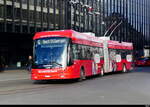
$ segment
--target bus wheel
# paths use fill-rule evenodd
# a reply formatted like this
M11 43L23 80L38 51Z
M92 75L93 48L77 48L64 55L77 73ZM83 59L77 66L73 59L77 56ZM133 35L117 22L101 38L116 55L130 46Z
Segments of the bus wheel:
M39 84L41 82L38 80L33 80L33 84Z
M127 71L125 64L123 67L123 71L121 72L125 73L127 72Z
M80 82L86 79L85 73L83 68L81 68L80 73L80 78L77 80Z
M40 80L33 80L33 84L42 84L47 82L48 81Z

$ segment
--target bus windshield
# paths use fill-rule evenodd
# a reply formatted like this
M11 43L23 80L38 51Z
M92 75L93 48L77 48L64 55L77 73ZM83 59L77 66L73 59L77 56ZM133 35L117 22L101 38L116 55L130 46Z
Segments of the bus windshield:
M70 39L65 38L55 37L50 37L52 38L47 38L35 40L34 45L34 61L33 68L39 68L37 69L42 68L40 69L49 68L59 68L66 67L67 59L67 48L69 40Z

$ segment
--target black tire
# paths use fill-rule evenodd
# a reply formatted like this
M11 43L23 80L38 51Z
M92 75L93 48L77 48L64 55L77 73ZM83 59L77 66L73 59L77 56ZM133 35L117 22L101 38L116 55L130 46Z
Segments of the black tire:
M47 81L42 80L33 80L33 84L43 84Z
M86 79L85 73L83 68L81 68L80 73L80 78L77 80L80 82Z
M41 82L38 80L33 80L33 82L32 80L33 84L39 84Z

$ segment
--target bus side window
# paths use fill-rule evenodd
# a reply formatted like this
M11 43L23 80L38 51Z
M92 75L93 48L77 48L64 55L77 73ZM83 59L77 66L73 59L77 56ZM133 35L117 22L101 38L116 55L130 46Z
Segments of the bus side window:
M89 58L89 50L88 46L85 46L85 59L88 60Z
M73 65L73 59L74 61L73 56L73 49L71 43L68 47L68 54L67 52L68 56L67 58L69 59L67 61L69 62L67 62L69 66L72 65Z
M99 48L99 52L100 56L104 56L103 49L104 48Z
M127 51L125 50L121 50L121 55L122 59L126 59Z
M91 60L94 60L94 48L92 46L90 50L91 52Z
M130 51L129 49L128 54L133 55L133 51L131 49Z
M72 47L73 55L73 59L78 59L78 52L79 54L78 46L75 44L73 44Z
M82 45L82 59L84 59L85 61L86 57L86 46Z
M83 59L83 56L82 45L78 45L78 59Z
M118 49L117 51L116 49L116 54L120 54L121 55L122 54L122 50Z
M77 52L78 56L78 59L81 59L81 54L82 56L81 49L80 45L77 46L78 54Z
M88 47L86 46L84 46L83 50L84 48L84 59L87 60L88 60L87 54L88 52Z
M90 47L87 47L87 59L90 60L91 58L91 54Z
M110 49L110 58L113 60L117 59L115 58L116 54L116 50L112 49Z

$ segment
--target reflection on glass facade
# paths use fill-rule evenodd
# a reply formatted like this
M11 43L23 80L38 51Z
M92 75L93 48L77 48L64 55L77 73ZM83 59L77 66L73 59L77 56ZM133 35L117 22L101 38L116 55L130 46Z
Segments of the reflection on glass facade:
M82 32L86 31L90 31L96 33L97 36L102 36L106 33L106 36L111 36L111 40L115 40L127 42L133 42L135 47L135 50L143 50L144 45L145 46L150 46L150 23L149 18L150 20L150 15L149 11L150 1L148 0L71 0L70 4L71 6L71 11L70 9L72 19L71 23L71 27L74 29Z
M0 27L1 32L8 32L27 33L33 33L38 31L56 29L62 29L65 27L64 24L64 10L65 4L64 0L0 0Z
M73 29L82 32L94 32L98 36L103 36L105 33L107 37L111 35L111 39L121 41L133 42L136 50L140 50L143 49L143 46L150 46L150 14L149 12L150 0L0 0L0 32L8 32L25 33L32 34L39 31L51 30L64 29ZM119 25L116 29L114 28Z

